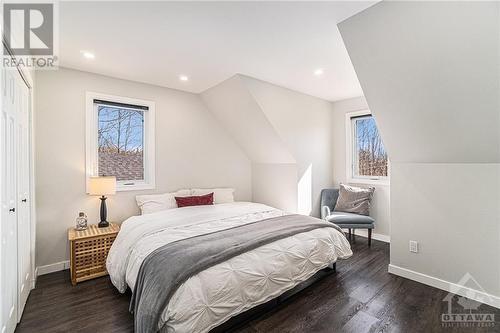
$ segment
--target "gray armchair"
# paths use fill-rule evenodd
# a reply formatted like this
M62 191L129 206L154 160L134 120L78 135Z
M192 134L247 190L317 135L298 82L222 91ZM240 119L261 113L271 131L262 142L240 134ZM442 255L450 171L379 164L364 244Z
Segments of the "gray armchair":
M321 193L321 218L325 220L336 224L343 229L348 229L349 233L349 237L351 237L351 230L360 229L368 229L368 246L371 246L371 241L372 231L375 221L372 217L358 214L334 211L335 206L339 195L339 189L323 189Z

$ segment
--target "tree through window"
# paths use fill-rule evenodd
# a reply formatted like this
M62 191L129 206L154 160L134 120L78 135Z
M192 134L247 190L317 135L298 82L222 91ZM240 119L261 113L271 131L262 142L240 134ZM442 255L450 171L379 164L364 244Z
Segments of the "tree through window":
M353 177L363 178L366 177L388 177L388 157L374 119L371 115L350 118L353 132Z
M139 109L119 107L102 104L97 104L98 120L98 171L100 176L115 176L118 181L144 180L144 110Z

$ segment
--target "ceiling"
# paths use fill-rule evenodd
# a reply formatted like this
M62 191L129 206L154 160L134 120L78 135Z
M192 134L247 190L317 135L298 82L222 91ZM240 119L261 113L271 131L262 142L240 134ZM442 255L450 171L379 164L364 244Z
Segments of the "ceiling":
M60 2L60 66L197 93L201 92L238 73L250 76L311 95L333 101L362 95L362 91L344 45L336 24L373 4L373 2L182 2ZM95 59L86 59L81 52L88 51L95 55ZM190 80L180 81L179 75L186 75ZM313 73L318 69L323 69L323 74L318 76Z

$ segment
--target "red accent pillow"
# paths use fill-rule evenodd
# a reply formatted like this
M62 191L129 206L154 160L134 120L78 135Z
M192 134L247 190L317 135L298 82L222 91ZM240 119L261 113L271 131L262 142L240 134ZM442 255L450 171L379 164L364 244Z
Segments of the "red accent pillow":
M208 194L199 196L179 197L175 197L178 207L194 206L203 205L213 205L213 197L214 193L213 192Z

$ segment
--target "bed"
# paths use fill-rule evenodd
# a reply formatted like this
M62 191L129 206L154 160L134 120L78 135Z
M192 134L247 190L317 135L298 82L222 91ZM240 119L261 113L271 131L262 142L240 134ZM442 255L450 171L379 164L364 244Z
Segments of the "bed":
M170 293L168 298L155 311L149 310L141 313L155 312L153 317L145 319L150 328L144 329L137 326L139 312L135 306L136 331L185 332L207 332L243 312L274 299L307 280L318 272L340 259L345 259L352 255L349 243L341 231L330 227L319 227L305 232L301 232L263 244L205 268L181 281ZM265 205L246 202L235 202L216 205L184 207L129 218L124 222L107 258L107 267L112 283L122 294L129 288L138 296L143 289L143 280L162 273L148 273L146 263L154 256L158 257L161 249L183 242L197 240L251 228L258 233L272 221L294 217L282 211ZM162 264L151 264L151 272L161 269L167 274L171 269ZM155 281L153 286L158 294L169 287ZM186 259L191 254L190 249L185 249ZM317 218L313 223L325 223ZM133 294L132 303L138 297ZM223 237L216 244L221 244Z

